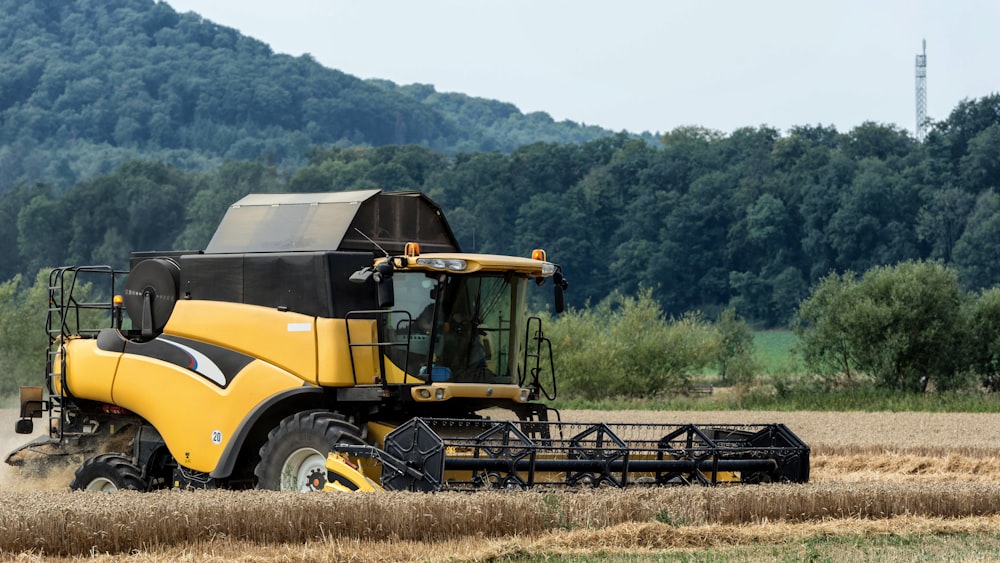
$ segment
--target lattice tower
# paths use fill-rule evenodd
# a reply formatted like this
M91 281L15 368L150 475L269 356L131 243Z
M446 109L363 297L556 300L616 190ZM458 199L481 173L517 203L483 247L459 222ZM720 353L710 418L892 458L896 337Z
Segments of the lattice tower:
M922 53L916 55L915 70L916 112L916 124L915 133L918 141L923 141L926 133L927 118L926 111L927 102L926 67L927 60L926 55L926 40L922 41Z

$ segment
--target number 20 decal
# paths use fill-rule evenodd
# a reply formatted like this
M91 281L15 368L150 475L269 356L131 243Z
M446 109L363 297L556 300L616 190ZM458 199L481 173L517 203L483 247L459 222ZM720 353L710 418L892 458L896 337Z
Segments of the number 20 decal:
M212 443L218 445L222 443L222 432L219 430L213 430L211 434L211 439Z

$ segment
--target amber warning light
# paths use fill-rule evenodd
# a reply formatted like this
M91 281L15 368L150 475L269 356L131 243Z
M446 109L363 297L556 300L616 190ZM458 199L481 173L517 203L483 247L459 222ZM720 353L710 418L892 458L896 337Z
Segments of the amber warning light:
M544 261L546 260L546 252L542 249L534 249L531 254L531 258L535 260Z

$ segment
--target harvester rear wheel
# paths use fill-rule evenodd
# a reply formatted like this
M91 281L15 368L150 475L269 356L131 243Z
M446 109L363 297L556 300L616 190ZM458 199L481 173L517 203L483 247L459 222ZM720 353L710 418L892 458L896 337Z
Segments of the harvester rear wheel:
M141 475L141 470L126 457L119 454L99 454L88 459L77 469L73 481L69 484L72 490L111 492L119 490L146 490L147 486Z
M359 429L346 421L342 415L326 411L309 411L288 416L268 434L268 439L260 450L261 460L255 468L258 488L287 491L322 491L327 481L326 459L335 444L342 443L360 445L365 445Z

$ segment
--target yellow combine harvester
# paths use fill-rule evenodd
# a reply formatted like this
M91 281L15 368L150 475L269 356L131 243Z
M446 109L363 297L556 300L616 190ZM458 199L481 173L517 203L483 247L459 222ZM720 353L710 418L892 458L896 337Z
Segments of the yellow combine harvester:
M46 387L22 387L18 433L32 433L34 418L46 418L48 434L10 453L6 462L20 466L68 456L83 459L70 487L93 490L205 487L323 490L522 488L535 486L807 481L809 449L783 425L624 425L567 423L540 401L556 397L551 349L538 318L525 314L528 291L549 282L555 289L555 309L560 312L567 281L541 249L522 257L462 253L439 207L419 193L368 191L334 193L250 195L231 206L205 251L133 253L129 273L106 267L62 267L50 274Z

